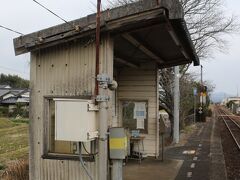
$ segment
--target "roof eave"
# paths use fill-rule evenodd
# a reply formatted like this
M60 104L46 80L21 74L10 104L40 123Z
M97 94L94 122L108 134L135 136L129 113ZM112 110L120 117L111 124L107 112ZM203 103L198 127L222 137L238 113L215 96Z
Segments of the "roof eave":
M63 24L59 25L46 29L16 38L14 41L15 54L18 55L29 52L37 48L34 47L43 47L43 45L51 44L53 45L58 44L62 41L67 40L71 40L71 38L79 38L87 36L93 34L96 27L96 14L92 14L82 18L69 22L74 25L72 26L76 26L80 28L74 28L68 24ZM111 29L109 26L109 22L114 22L120 19L130 19L131 21L131 17L134 17L144 15L146 16L141 18L151 18L151 12L157 13L155 12L161 13L166 10L170 19L183 18L182 8L177 0L162 0L159 5L156 0L145 0L137 2L128 4L124 6L117 7L110 10L103 11L101 15L101 23L102 31L106 30ZM108 27L105 25L108 24Z

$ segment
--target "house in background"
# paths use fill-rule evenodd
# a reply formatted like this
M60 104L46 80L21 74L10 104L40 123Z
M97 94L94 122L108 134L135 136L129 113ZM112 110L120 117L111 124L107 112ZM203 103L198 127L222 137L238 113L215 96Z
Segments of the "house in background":
M0 106L8 107L8 110L10 113L13 112L17 105L17 104L21 105L21 108L28 110L29 108L29 90L27 89L16 88L12 88L8 85L0 85Z
M223 105L227 106L231 111L232 113L237 114L239 115L240 113L240 97L231 97L227 98L224 102Z
M102 12L101 21L100 62L96 61L96 46L95 42L96 20L96 14L92 14L83 18L70 22L75 28L66 23L20 37L14 40L15 51L16 55L31 52L30 71L30 89L31 93L30 120L30 180L65 180L88 179L87 174L79 161L79 156L86 155L86 165L94 180L107 180L107 174L111 168L108 159L108 128L123 127L131 130L138 129L143 140L144 149L140 149L148 156L158 157L159 153L159 76L158 69L189 63L200 64L183 18L182 8L178 0L144 0ZM78 140L78 138L91 137L92 132L85 133L76 139L68 138L73 134L79 135L90 125L97 129L99 137L89 142ZM115 79L119 85L116 91L110 91L105 84ZM115 145L115 150L126 142L119 138L115 138L119 140ZM89 102L96 99L98 101L99 109ZM88 155L85 146L89 149L90 155ZM69 131L65 133L67 127L71 127ZM81 105L88 102L88 105ZM96 111L94 116L92 111Z
M11 87L12 86L6 85L0 85L0 89L10 89Z

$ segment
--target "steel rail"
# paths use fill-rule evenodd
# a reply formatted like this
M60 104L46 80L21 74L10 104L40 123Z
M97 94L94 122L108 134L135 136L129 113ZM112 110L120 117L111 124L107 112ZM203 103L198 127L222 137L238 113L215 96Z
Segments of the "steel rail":
M228 115L225 111L221 109L221 111L226 115L222 115L228 117L230 119L231 119L232 122L237 126L238 126L239 130L240 129L240 125L233 119L231 118L234 117L238 117L240 116L232 115Z
M219 109L219 114L221 114L221 112L225 114L227 116L221 116L221 117L225 124L227 128L235 142L238 148L239 151L240 149L240 144L237 140L234 134L226 121L227 120L223 117L228 117L231 123L232 121L238 128L240 131L240 126L230 117L228 116L226 112L221 109Z

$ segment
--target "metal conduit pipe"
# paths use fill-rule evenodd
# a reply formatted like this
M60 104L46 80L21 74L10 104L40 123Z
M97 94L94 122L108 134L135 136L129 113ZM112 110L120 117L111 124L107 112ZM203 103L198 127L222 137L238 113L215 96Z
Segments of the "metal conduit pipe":
M96 24L96 59L95 80L95 99L97 95L98 95L99 91L98 85L97 76L99 73L100 56L100 17L101 9L100 11L101 5L101 0L97 0L97 7ZM97 101L95 100L95 104L97 104Z

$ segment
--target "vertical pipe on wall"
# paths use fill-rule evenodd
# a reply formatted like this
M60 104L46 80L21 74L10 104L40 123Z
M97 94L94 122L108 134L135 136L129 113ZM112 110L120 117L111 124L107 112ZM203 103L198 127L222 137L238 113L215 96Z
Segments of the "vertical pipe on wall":
M99 73L100 56L100 16L101 0L97 0L97 7L96 24L96 62L95 79L95 99L99 92L99 88L98 85L97 76ZM98 103L95 100L96 104Z

